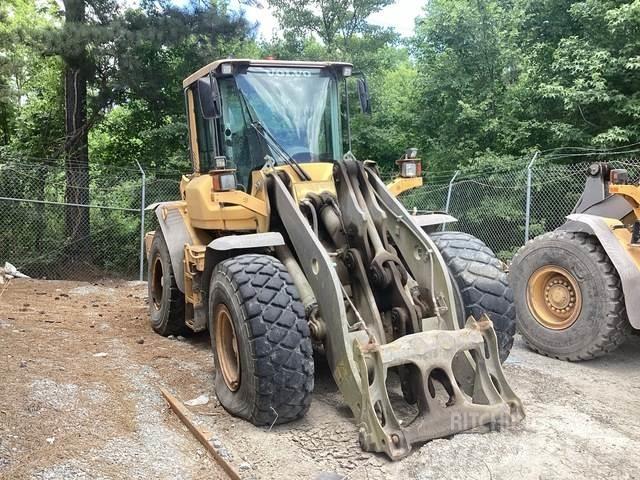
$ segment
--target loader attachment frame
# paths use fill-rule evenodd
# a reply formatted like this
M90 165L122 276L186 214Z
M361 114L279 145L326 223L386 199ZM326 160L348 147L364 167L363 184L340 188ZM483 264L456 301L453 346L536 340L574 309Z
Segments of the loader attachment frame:
M505 380L500 363L496 338L491 321L485 316L477 322L471 317L463 329L459 329L456 308L456 293L445 264L433 241L411 218L408 212L389 192L374 171L348 154L334 165L335 194L322 193L311 198L334 241L335 249L327 249L327 238L321 238L302 213L287 185L286 173L274 171L269 172L271 194L286 234L317 301L317 321L324 325L324 343L329 364L335 380L359 426L359 440L364 450L384 452L392 459L402 458L410 452L413 444L482 426L507 425L524 417L522 405ZM406 401L417 404L418 413L409 423L402 423L394 411L386 381L391 368L399 375ZM444 387L449 397L445 405L437 401L434 389L437 382Z

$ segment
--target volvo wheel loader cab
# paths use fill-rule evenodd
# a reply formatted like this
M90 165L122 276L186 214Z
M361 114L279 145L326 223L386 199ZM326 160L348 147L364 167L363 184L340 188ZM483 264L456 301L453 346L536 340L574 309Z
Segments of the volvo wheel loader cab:
M388 186L382 182L372 161L358 162L350 152L343 153L343 142L349 144L347 81L353 72L351 64L332 62L290 62L251 60L220 60L202 68L184 81L193 173L181 179L180 200L153 205L160 228L147 236L149 272L149 301L152 327L163 336L186 330L209 330L214 356L216 393L224 409L257 425L287 422L301 417L309 408L313 387L314 349L325 354L335 380L358 425L360 443L365 450L384 452L394 460L409 453L413 444L477 427L507 425L523 417L522 404L506 382L500 363L511 347L514 325L511 293L491 251L475 238L447 232L432 238L425 232L452 218L441 215L411 216L395 198L398 193L421 184L420 162L413 148L400 158L400 176ZM365 83L359 78L358 93L364 112L370 107ZM497 333L489 317L496 321Z
M625 339L632 328L640 329L640 189L638 185L628 184L627 171L612 168L606 163L594 163L588 170L584 192L565 223L554 231L535 238L520 249L513 260L510 271L510 278L514 293L519 329L527 343L539 353L565 360L585 360L600 356L617 348Z

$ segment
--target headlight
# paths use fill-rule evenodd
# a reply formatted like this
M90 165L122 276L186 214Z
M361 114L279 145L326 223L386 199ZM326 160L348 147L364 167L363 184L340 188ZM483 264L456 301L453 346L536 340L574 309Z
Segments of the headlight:
M215 159L215 168L218 169L225 169L226 167L226 157L224 156L216 156Z
M415 177L421 175L421 163L414 161L403 161L401 164L401 176L406 178Z

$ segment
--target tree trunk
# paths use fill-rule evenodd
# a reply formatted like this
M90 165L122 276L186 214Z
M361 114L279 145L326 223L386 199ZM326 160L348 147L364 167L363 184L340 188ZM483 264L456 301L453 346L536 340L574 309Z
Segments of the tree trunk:
M88 131L87 120L87 97L86 50L84 46L71 44L63 56L65 63L64 73L65 99L65 167L66 181L65 202L74 204L89 205ZM73 262L85 262L90 260L90 214L89 207L65 206L65 233L67 241L66 260ZM65 29L72 32L85 22L85 7L84 0L65 0Z

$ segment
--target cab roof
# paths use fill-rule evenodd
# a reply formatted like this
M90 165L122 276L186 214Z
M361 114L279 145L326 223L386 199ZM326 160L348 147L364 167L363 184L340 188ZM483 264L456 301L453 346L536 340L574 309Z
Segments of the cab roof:
M211 72L215 72L221 64L226 63L239 64L251 66L267 67L270 66L276 68L280 67L307 68L319 68L352 66L352 64L345 62L324 62L302 61L266 60L238 59L219 59L201 68L192 74L183 81L183 88L187 88L199 79L207 75Z

